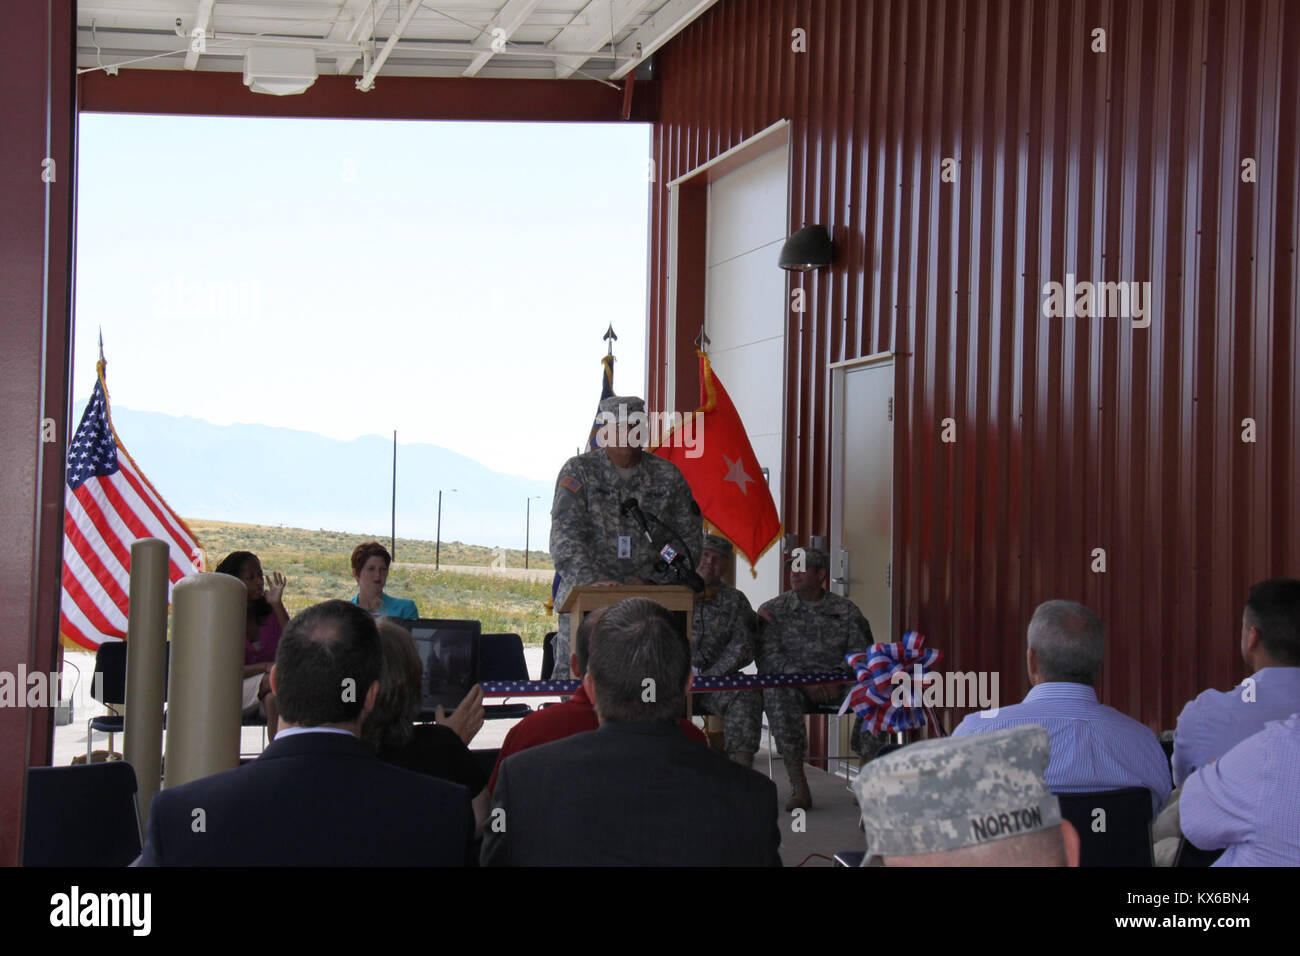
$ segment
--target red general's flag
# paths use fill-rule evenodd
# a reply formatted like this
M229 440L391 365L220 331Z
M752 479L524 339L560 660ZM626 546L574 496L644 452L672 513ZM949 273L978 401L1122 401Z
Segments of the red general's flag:
M782 528L775 504L739 415L723 386L714 375L709 360L703 352L697 352L700 360L701 407L684 418L681 429L695 428L697 457L688 457L689 444L674 440L677 428L667 434L654 453L674 463L683 474L706 520L735 545L753 566L765 551L779 539Z
M169 585L204 567L204 555L193 533L160 496L127 453L112 425L104 379L105 362L100 358L93 394L68 450L60 630L63 638L91 650L106 639L126 637L131 544L141 538L160 538L168 543L170 552Z

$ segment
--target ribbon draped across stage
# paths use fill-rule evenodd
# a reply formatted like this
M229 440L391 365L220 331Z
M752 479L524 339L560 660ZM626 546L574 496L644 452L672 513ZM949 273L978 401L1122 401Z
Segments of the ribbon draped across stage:
M828 684L843 684L852 678L842 671L799 674L744 674L709 677L701 676L695 678L691 692L713 692L740 689L758 689L769 687L805 686ZM574 693L583 682L576 680L545 680L541 681L484 681L481 686L485 697L511 697L568 695Z
M875 734L883 730L898 732L923 726L927 720L922 706L905 706L921 701L923 687L936 676L926 673L927 669L941 659L943 653L936 649L924 649L925 636L916 631L907 631L900 642L874 644L866 651L847 655L846 659L857 675L857 683L840 709L842 714L850 706L861 719L864 732Z

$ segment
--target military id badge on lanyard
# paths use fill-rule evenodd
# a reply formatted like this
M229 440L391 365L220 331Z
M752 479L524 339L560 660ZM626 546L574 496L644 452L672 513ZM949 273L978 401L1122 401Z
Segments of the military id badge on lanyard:
M617 544L618 550L617 554L619 559L627 559L631 557L631 535L619 535L617 539Z

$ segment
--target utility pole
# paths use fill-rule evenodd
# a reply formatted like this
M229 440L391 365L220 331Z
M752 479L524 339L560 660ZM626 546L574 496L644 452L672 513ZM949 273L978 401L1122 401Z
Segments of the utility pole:
M443 490L439 488L438 497L437 524L435 554L435 570L440 570L440 536L441 520L442 500ZM457 489L448 489L448 493L455 493Z
M528 569L529 565L530 517L530 510L531 500L542 497L539 495L526 497L526 531L524 557L525 569Z

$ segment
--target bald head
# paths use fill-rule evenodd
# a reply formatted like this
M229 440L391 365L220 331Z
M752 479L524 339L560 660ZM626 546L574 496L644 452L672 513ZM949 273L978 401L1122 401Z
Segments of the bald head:
M1078 602L1052 599L1038 606L1028 628L1028 643L1031 678L1034 682L1071 682L1093 686L1099 678L1102 664L1104 635L1101 622L1093 612Z
M370 686L378 684L382 655L379 636L373 617L356 605L340 600L332 600L309 607L293 618L285 629L278 645L273 681L281 716L288 725L319 726L351 723L363 718Z

